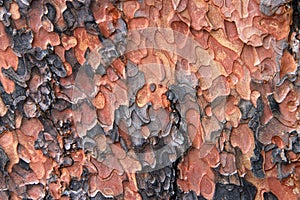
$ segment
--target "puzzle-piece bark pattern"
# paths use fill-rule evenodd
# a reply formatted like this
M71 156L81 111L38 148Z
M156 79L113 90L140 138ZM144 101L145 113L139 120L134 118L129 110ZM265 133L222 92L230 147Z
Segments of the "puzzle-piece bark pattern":
M113 0L0 0L0 199L252 199L300 199L300 168L299 159L300 151L299 114L300 108L299 49L300 3L295 0L244 0L240 1L206 0L117 1Z

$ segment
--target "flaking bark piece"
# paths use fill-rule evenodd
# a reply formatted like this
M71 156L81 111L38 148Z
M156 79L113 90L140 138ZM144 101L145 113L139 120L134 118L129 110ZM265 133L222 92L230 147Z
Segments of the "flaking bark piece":
M191 190L195 191L197 195L201 194L205 197L211 199L214 193L215 187L215 185L213 181L214 180L214 176L212 170L209 166L204 160L200 159L200 153L201 151L194 149L192 149L185 157L183 161L178 166L180 173L179 179L177 181L178 186L184 191L188 191Z
M63 47L66 49L64 50L69 50L71 48L75 47L77 45L77 41L75 37L72 36L62 35L61 39Z
M93 101L92 100L94 106L98 109L103 109L105 106L105 101L106 103L105 96L100 92L95 96L95 100L94 98Z
M33 2L30 6L30 10L28 14L28 24L31 29L34 33L37 33L42 26L43 7L43 2L41 1L33 1Z
M242 77L238 77L239 79L237 83L236 84L236 89L239 94L240 95L242 99L249 100L250 100L251 90L250 88L251 76L250 72L247 67L244 66L240 68L238 66L237 69L238 70L243 71L243 75ZM233 72L234 71L236 70L235 65L240 66L239 64L234 64Z
M278 136L283 140L285 144L288 144L288 135L285 133L289 131L289 128L285 126L279 121L275 118L273 118L263 127L259 128L258 136L258 140L264 144L266 145L271 143L271 140L273 136Z
M3 51L5 51L7 48L8 47L10 46L10 40L6 32L5 31L5 27L2 22L1 24L0 22L0 30L1 34L0 39L0 49Z
M44 128L41 122L36 118L32 118L30 119L24 119L22 120L22 124L20 128L21 131L26 135L35 139L33 140L37 140L38 136L38 135Z
M253 23L254 25L254 27L256 27L263 31L264 32L269 34L276 38L276 40L288 39L287 38L290 31L291 18L291 14L292 10L288 8L278 15L275 15L271 17L267 17L255 18Z
M41 150L36 150L34 146L33 137L28 136L23 133L24 132L18 131L19 145L21 145L25 148L19 148L19 155L22 155L23 159L29 161L29 165L32 170L36 176L39 180L43 181L49 178L50 174L53 169L57 164L56 162L49 158L45 156Z
M285 75L293 74L296 73L297 67L297 65L292 55L286 50L284 50L283 55L281 59L280 72L280 76L281 80Z
M15 85L14 80L12 80L4 73L3 72L4 69L8 69L12 68L13 70L17 70L18 66L18 58L11 48L9 46L6 51L2 51L0 50L0 72L0 80L3 86L5 91L9 94L13 93L15 89Z
M137 10L138 10L140 6L138 2L134 1L126 1L121 3L123 3L124 10L123 11L126 16L128 16L128 18L134 18L134 15Z
M4 117L8 110L7 106L6 106L1 97L0 98L0 117Z
M12 4L11 2L10 9L11 10L9 10L11 14L11 18L14 20L18 20L21 16L19 9L19 7L17 3L13 2Z
M88 48L92 51L96 48L100 46L100 42L98 37L94 35L89 34L84 28L76 28L74 31L74 37L75 37L77 41L77 45L75 47L75 55L79 63L82 64L85 62L85 53Z
M208 26L208 23L206 17L205 17L208 10L208 3L207 5L205 1L199 0L201 1L190 1L188 4L187 8L191 17L191 27L195 29L195 30L199 30L203 28L204 27Z
M48 45L55 46L59 45L61 42L58 34L54 32L47 32L44 28L40 28L38 32L36 33L34 38L33 45L35 47L39 47L46 50Z
M236 146L240 148L243 154L247 154L248 152L254 148L254 137L253 133L247 124L242 124L235 128L233 129L231 134L230 137L231 144L232 144L234 148Z
M143 107L150 102L151 102L154 107L156 108L161 106L166 107L168 106L167 102L163 100L166 98L165 93L167 90L167 88L161 85L153 92L151 92L149 84L146 84L137 92L136 97L136 102L138 106L139 107Z
M288 127L295 127L297 123L299 118L297 117L299 110L298 112L298 107L300 99L300 91L296 90L293 90L289 92L286 97L281 104L279 104L280 115L279 120L281 123Z
M237 173L236 159L234 154L232 153L226 152L224 151L220 153L220 173L225 176L229 176L234 174Z
M238 54L231 50L226 47L222 46L214 37L210 37L208 40L208 44L210 48L214 51L215 58L218 62L222 63L222 65L227 73L231 73L232 72L233 62L238 58Z
M119 196L119 195L123 194L123 187L122 182L124 181L125 175L121 176L119 175L114 171L104 164L100 163L97 161L93 159L92 162L96 167L98 171L96 175L92 175L89 180L89 185L90 185L89 189L89 193L93 196L99 191L106 196L111 197Z
M45 190L43 185L41 184L38 184L34 185L28 185L27 188L27 193L29 197L29 198L34 199L41 199L45 197Z
M235 98L231 96L229 96L227 100L227 102L225 106L225 119L230 123L232 127L237 127L239 124L241 117L241 113L239 109L236 105Z
M7 166L7 170L9 173L12 172L12 169L15 164L19 162L19 158L17 150L18 142L17 136L15 132L7 132L9 131L2 133L2 135L0 135L0 145L7 155L10 161L8 165Z
M230 91L229 85L227 80L226 77L223 76L219 76L218 78L214 80L211 86L208 90L203 91L203 95L205 99L209 102L213 102L217 97L222 97L229 95Z

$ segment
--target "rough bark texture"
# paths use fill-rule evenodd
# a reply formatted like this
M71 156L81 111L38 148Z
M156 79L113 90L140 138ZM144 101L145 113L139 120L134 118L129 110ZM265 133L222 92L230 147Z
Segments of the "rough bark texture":
M0 199L73 199L224 199L300 199L300 90L299 51L300 33L300 2L296 0L152 0L129 1L98 0L0 0Z

